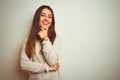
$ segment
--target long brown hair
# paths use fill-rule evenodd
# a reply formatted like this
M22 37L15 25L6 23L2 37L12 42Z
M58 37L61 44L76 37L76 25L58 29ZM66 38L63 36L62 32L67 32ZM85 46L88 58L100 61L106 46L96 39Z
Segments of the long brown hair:
M52 8L46 5L43 5L41 6L36 10L33 20L30 32L29 33L26 45L25 50L26 53L29 58L31 58L35 53L35 43L38 39L41 43L42 40L38 37L38 32L40 28L38 27L40 27L38 23L39 23L40 13L41 15L42 10L46 8L50 10L52 13L52 21L51 25L48 30L48 36L52 44L53 44L54 41L56 36L55 27L55 19L53 11L54 10L50 9Z

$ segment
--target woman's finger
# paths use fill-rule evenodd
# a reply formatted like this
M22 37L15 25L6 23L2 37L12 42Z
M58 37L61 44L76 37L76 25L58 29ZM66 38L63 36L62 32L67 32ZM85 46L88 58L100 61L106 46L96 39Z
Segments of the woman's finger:
M44 28L41 27L40 30L44 31Z

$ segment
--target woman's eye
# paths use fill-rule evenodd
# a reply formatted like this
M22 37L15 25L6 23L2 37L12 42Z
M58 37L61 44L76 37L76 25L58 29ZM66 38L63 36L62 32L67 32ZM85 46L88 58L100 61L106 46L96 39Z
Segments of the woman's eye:
M44 16L42 13L41 16Z
M51 18L53 17L48 17Z
M49 17L48 15L48 18L52 18L51 14Z
M41 14L41 16L45 16L43 15Z
M40 17L41 16L45 16L46 15L41 13Z
M51 19L52 17L52 15L46 15L45 13L41 13L40 16L45 17L47 17Z

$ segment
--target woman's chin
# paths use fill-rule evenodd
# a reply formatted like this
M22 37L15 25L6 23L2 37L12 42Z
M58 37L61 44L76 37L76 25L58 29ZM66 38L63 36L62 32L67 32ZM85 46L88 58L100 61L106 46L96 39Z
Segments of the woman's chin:
M42 28L46 29L50 28L47 26L42 26Z

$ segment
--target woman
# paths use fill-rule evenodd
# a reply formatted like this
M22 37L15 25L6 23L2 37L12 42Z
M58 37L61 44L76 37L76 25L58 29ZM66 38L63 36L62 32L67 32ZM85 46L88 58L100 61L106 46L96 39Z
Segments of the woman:
M59 60L59 54L61 45L60 41L61 42L58 36L56 36L55 27L55 22L53 10L48 6L46 5L42 5L44 6L39 7L36 12L34 16L34 17L30 32L27 39L26 39L24 44L23 47L21 54L20 63L21 69L28 71L29 76L29 80L61 80L60 72L59 67L60 69Z

